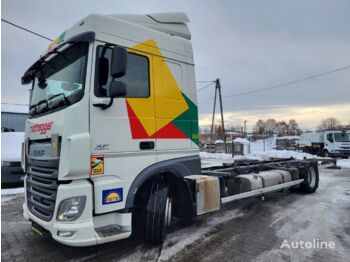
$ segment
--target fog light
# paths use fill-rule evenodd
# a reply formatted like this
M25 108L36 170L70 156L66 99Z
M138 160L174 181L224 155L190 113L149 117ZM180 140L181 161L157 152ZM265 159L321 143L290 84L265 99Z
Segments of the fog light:
M58 231L57 234L58 236L63 237L70 237L74 235L75 231Z
M74 197L66 199L62 201L61 202L59 206L57 216L57 220L60 221L66 222L73 221L79 218L83 211L85 206L86 200L86 196L77 196L79 197Z

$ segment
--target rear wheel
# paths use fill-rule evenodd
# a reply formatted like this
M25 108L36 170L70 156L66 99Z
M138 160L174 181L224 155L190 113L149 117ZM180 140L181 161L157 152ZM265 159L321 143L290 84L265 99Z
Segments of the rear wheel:
M319 174L317 166L317 163L310 163L304 172L304 181L301 185L301 189L306 193L313 193L317 190L319 182Z
M172 199L170 196L169 183L164 179L160 178L153 181L151 187L149 198L146 206L144 223L145 229L145 238L147 242L154 244L160 244L164 241L166 234L167 227L169 227L171 223L172 205Z

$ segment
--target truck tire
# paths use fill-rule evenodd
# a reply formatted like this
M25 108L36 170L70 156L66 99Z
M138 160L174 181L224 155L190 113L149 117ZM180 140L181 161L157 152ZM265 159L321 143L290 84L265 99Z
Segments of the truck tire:
M311 163L307 165L303 173L305 173L303 175L304 183L303 181L300 185L300 188L303 192L308 193L313 193L317 190L319 182L319 174L318 170L317 163Z
M153 181L148 201L146 206L144 224L145 222L145 238L146 242L157 245L162 243L165 239L167 227L169 227L171 222L172 200L169 194L169 183L164 179L160 178Z
M328 151L327 150L323 150L322 155L324 157L330 157L330 155Z

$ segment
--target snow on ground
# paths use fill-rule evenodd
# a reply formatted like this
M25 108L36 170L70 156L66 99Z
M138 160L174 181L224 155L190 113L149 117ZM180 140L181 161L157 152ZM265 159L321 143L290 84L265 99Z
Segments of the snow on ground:
M250 143L250 153L261 152L274 150L276 147L276 138L275 136L270 138L265 139L261 139Z
M337 160L337 166L338 166L345 169L350 169L350 159L339 159L341 160Z
M24 188L22 187L20 188L13 188L5 189L1 189L1 196L6 195L12 195L22 193L24 193ZM2 198L3 200L3 197Z
M258 159L264 160L268 160L272 158L290 158L292 157L296 159L305 159L305 158L309 159L313 158L317 158L317 156L315 155L289 150L271 150L264 152L260 152L258 151L251 154L250 155L257 158Z
M232 163L236 160L269 160L272 158L288 158L303 159L307 158L308 159L317 158L317 156L311 154L294 151L288 150L275 150L276 141L276 137L272 137L264 140L263 139L251 142L246 139L242 138L237 138L233 141L248 145L246 150L245 146L245 155L243 156L238 155L233 157L231 154L219 153L214 153L200 152L200 156L202 160L202 168L220 165L224 163Z

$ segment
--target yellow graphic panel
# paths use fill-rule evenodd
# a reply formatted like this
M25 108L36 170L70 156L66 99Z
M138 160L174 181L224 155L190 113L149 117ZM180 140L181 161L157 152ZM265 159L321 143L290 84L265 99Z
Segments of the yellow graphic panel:
M153 61L150 59L151 91L151 96L147 99L128 98L127 100L132 109L147 133L150 137L160 129L164 127L189 108L185 100L182 95L181 90L166 62L165 62L161 53L154 40L149 40L145 42L135 46L132 48L147 53L154 54ZM155 128L154 122L149 120L156 117L164 119L161 125L157 124ZM152 82L156 86L155 91L153 86ZM137 53L137 52L131 50L129 51ZM152 75L154 79L154 83L152 80Z
M157 87L155 91L156 109L156 117L159 118L168 119L169 121L164 123L164 126L173 120L189 108L185 100L182 95L180 88L174 77L167 64L161 57L156 57L154 60L154 67L159 73L155 75L155 84ZM157 126L157 128L163 128L161 127ZM178 73L182 73L179 70Z

